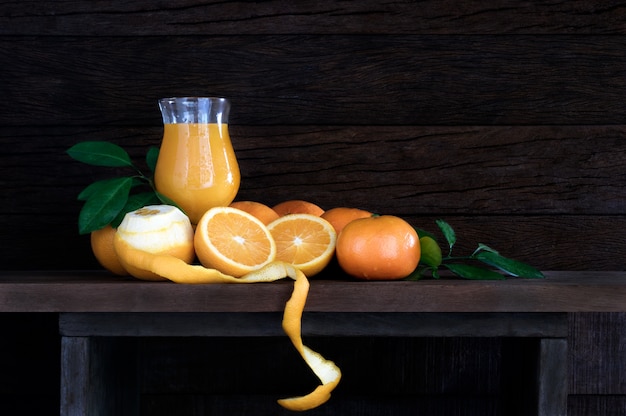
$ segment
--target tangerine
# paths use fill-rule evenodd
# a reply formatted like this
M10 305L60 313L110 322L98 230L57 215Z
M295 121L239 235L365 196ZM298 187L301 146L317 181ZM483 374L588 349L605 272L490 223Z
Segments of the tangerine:
M354 220L344 227L337 240L336 249L336 257L341 268L347 273L356 278L368 280L396 280L404 278L414 271L418 264L420 257L420 245L417 233L413 227L402 218L391 215L383 215Z
M271 208L280 216L291 214L310 214L320 216L324 213L324 209L313 203L308 201L302 200L289 200L279 203Z
M354 220L362 218L367 218L373 215L371 212L357 208L345 207L336 207L325 211L321 216L323 218L332 224L338 236L346 224Z

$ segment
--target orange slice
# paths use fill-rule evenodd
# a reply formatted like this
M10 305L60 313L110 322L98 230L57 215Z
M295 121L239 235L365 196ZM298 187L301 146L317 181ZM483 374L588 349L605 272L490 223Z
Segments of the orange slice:
M276 256L276 245L266 226L258 219L249 213L233 207L216 207L208 210L201 218L196 228L194 239L195 250L198 258L205 267L216 269L225 274L238 277L260 268L272 262Z
M269 224L268 228L276 244L277 251L275 259L292 264L299 269L308 277L315 275L326 267L332 258L335 250L337 235L332 225L321 217L311 214L290 214L281 217Z

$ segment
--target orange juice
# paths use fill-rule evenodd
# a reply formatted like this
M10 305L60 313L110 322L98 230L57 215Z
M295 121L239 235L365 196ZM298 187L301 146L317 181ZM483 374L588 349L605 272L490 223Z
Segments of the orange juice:
M187 215L193 224L197 224L204 213L211 207L229 205L234 199L240 186L240 172L228 131L228 124L220 123L175 123L173 124L164 124L164 133L155 172L155 186L158 191L174 201Z

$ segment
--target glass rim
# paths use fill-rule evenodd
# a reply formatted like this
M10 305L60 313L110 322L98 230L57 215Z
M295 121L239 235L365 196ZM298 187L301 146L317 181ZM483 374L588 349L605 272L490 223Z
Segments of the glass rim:
M160 98L158 101L162 103L170 103L180 101L190 101L195 102L204 101L227 102L230 100L224 97L212 96L182 96L180 97L170 97Z

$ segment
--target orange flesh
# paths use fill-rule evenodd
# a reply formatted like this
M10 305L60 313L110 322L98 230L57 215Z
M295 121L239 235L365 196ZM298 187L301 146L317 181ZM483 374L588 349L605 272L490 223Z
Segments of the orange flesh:
M237 221L237 218L232 218L226 213L218 213L207 225L207 233L211 238L212 243L218 248L223 255L229 258L236 258L238 262L251 266L253 266L263 263L267 258L269 254L269 248L266 243L265 235L262 231L252 227L250 223Z
M272 234L276 242L277 248L277 257L279 260L288 261L295 264L301 264L319 256L325 251L331 242L329 237L321 225L313 222L309 223L306 228L300 227L296 224L287 222L278 225L272 229Z

